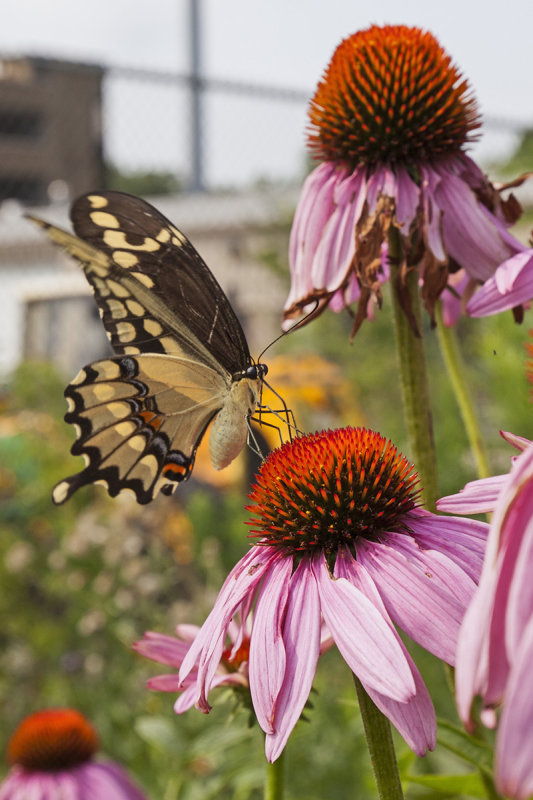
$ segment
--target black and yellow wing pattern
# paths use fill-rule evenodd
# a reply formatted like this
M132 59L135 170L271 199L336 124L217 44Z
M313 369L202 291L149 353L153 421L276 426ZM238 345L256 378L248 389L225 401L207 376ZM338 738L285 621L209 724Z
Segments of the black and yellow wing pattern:
M112 497L125 490L132 491L139 503L147 503L160 492L171 494L191 473L197 447L210 421L215 417L210 436L211 461L218 470L230 463L246 443L248 420L257 406L266 365L253 363L242 327L218 282L186 236L145 200L119 192L104 191L84 195L74 202L70 214L76 236L35 217L29 217L80 263L93 291L108 338L116 355L85 366L64 391L69 405L65 420L75 426L77 437L70 452L85 457L86 468L60 482L53 491L53 501L59 505L81 487L90 483L103 483Z

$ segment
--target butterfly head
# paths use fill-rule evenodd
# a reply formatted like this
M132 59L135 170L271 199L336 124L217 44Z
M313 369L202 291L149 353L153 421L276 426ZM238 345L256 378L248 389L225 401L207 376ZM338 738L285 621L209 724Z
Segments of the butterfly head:
M268 373L268 366L263 363L257 363L249 366L240 372L234 373L232 377L233 381L237 381L246 378L253 380L263 380Z

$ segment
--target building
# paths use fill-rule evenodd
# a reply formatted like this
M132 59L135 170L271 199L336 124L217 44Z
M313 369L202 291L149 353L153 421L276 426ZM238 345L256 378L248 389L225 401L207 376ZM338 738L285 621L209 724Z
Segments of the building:
M8 198L13 198L25 204L42 205L56 199L72 198L92 188L104 185L104 171L102 136L102 84L104 69L99 66L36 57L0 58L0 202Z

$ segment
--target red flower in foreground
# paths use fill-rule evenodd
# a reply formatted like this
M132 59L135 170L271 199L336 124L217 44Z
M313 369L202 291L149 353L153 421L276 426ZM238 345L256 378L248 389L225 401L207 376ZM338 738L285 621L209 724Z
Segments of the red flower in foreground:
M185 654L179 674L181 685L189 690L192 676L195 702L202 711L209 712L208 693L219 682L220 668L229 630L236 618L242 620L249 639L248 676L254 711L266 735L266 754L269 761L278 758L308 699L321 650L322 630L324 625L350 668L356 674L377 706L387 715L416 753L421 755L435 744L435 717L429 695L417 669L395 629L394 623L437 656L453 664L458 630L475 588L483 556L487 526L481 522L436 516L419 507L417 477L413 468L385 438L369 430L348 428L298 438L270 454L262 466L250 496L254 545L229 574L208 618Z
M337 311L357 301L354 334L366 315L371 297L381 305L381 285L388 279L387 244L390 230L396 230L400 255L400 281L393 288L414 325L403 285L408 269L419 268L423 300L431 315L438 297L453 299L458 289L468 298L478 284L489 280L499 266L526 248L506 231L522 212L513 196L505 201L464 151L480 126L477 108L466 81L431 33L403 25L374 26L346 38L337 48L310 104L309 146L314 156L322 162L306 180L295 215L290 242L291 289L285 307L285 320L295 317L319 303L318 311L328 305ZM457 273L467 279L452 288L449 278Z
M71 709L48 709L31 714L22 721L11 738L8 749L8 757L13 766L9 773L0 786L0 800L145 800L145 796L131 781L121 767L112 762L97 762L91 760L98 747L98 737L91 725L79 712Z
M490 528L485 559L478 589L466 614L459 638L457 654L456 690L459 713L467 727L472 727L471 708L475 695L481 696L483 704L482 720L491 728L498 722L494 709L501 708L497 738L495 771L497 787L503 795L523 800L533 795L533 683L531 679L531 665L533 661L533 597L531 575L533 567L533 442L504 434L522 453L514 459L509 475L473 482L457 495L444 498L438 503L440 509L465 513L494 512Z

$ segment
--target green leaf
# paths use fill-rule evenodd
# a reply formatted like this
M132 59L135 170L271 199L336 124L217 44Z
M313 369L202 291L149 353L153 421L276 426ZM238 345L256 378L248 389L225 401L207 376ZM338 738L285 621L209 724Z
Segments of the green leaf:
M455 797L466 796L484 798L486 795L483 783L478 773L467 773L469 774L451 775L410 775L405 779L411 782L430 789L435 793Z
M441 746L454 753L467 762L492 774L492 767L493 755L491 747L482 741L471 736L460 728L445 720L438 720L437 741Z

